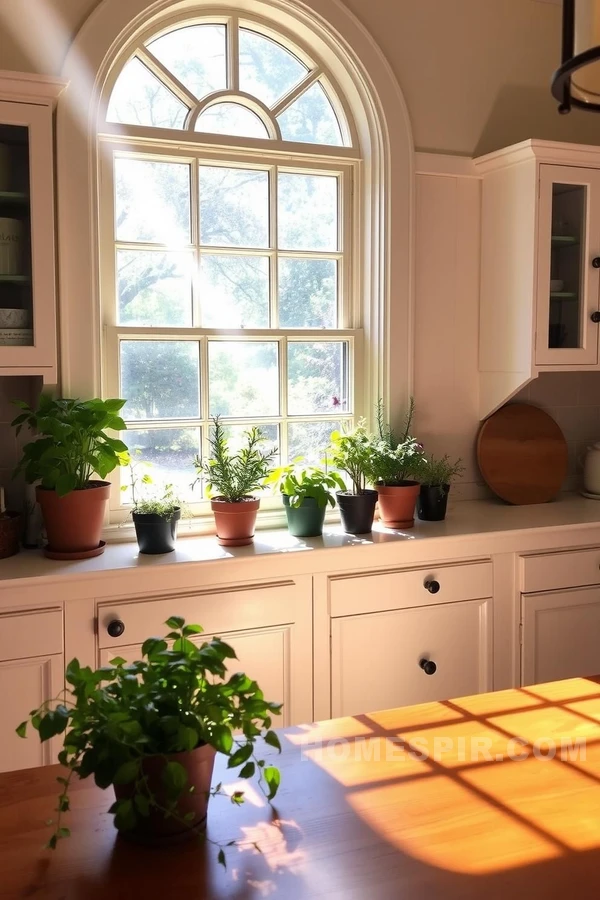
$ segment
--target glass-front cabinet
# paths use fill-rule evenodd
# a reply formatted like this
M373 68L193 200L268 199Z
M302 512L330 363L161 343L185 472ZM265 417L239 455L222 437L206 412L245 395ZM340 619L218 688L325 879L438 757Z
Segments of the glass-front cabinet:
M539 366L597 365L599 361L600 314L599 307L600 269L600 173L597 169L566 166L541 165L539 179L537 307L535 363Z
M55 231L53 143L53 110L60 87L53 79L47 84L40 79L0 72L0 374L41 374L46 382L57 382Z

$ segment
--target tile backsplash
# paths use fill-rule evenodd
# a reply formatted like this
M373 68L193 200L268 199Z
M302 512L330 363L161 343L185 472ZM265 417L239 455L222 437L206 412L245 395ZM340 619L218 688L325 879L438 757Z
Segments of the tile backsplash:
M9 509L21 510L24 502L24 483L22 479L12 479L12 472L20 456L21 445L26 436L16 437L14 429L9 424L19 412L11 401L15 400L24 400L30 403L35 403L42 387L41 378L33 376L0 376L0 484L5 490L6 504Z
M600 441L600 372L553 372L542 374L514 397L512 402L520 402L529 403L545 410L554 418L562 430L568 445L569 453L569 467L563 490L578 490L581 486L581 470L580 461L590 443Z

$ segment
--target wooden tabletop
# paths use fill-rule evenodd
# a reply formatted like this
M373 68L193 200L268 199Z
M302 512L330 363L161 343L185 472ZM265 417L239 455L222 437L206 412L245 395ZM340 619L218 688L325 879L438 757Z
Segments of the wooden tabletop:
M251 785L246 805L238 809L223 798L211 799L208 832L213 841L242 841L228 850L228 869L218 866L214 846L190 844L156 851L132 845L116 837L108 811L112 792L98 790L89 779L76 785L68 818L73 834L53 853L41 849L49 831L45 824L55 805L57 766L0 775L0 897L57 900L208 898L238 900L323 897L350 900L445 900L597 897L600 891L600 685L592 679L573 680L348 718L282 731L282 785L277 800L277 818ZM214 776L234 789L238 787L219 759Z

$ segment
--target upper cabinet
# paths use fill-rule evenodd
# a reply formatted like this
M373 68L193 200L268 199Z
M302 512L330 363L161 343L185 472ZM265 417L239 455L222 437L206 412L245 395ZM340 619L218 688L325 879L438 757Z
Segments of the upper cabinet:
M57 380L55 233L53 139L53 117L55 105L64 83L52 78L0 71L0 375L21 374L41 374L46 382L54 384Z
M483 419L508 400L541 371L600 369L600 148L535 141L527 141L475 160L476 169L482 177L482 241L480 336L479 360L480 374L480 414Z

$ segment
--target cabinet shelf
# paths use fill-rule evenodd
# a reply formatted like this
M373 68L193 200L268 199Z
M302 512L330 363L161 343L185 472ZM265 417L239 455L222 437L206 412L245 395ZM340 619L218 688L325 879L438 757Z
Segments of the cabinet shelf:
M29 195L23 192L0 191L0 204L26 204L29 200Z
M550 300L576 300L578 296L576 292L550 292Z
M8 275L0 274L0 283L12 283L27 284L31 282L31 277L27 275Z
M579 238L575 236L571 235L552 235L551 240L552 246L558 247L567 246L574 246L579 244Z

